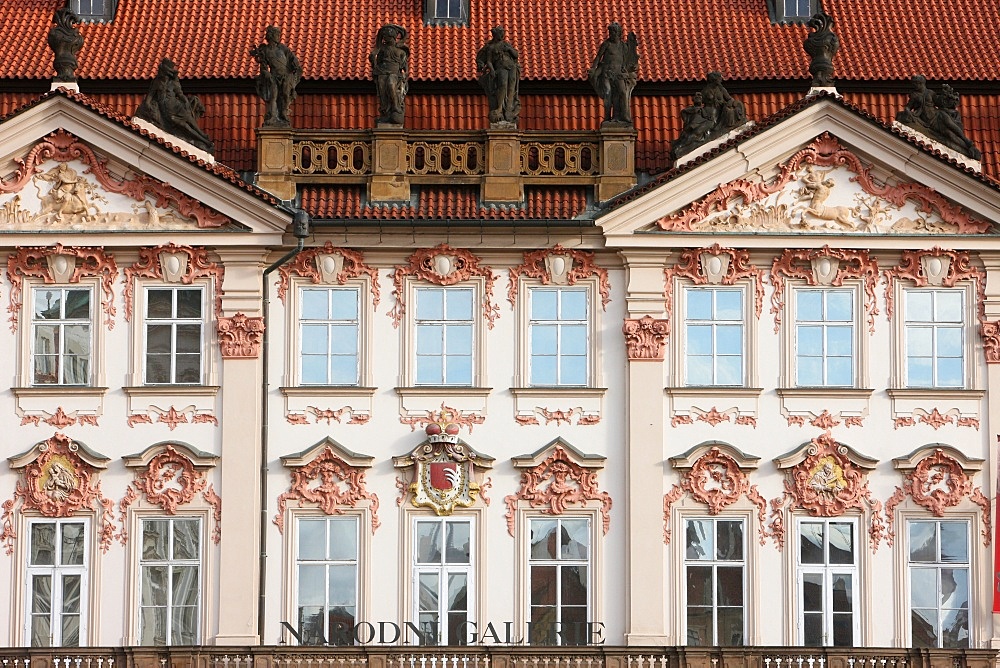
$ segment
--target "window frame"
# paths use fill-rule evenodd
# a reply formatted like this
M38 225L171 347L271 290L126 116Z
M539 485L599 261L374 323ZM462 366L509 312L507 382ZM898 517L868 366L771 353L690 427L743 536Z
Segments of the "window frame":
M913 614L912 597L913 593L912 574L915 563L918 568L939 571L950 566L947 562L911 562L911 540L910 527L912 522L931 523L937 525L946 522L965 524L967 531L966 539L967 561L963 563L953 563L952 567L964 567L967 572L968 599L967 603L968 621L968 635L966 648L976 647L977 630L975 613L978 609L978 563L979 545L976 539L979 529L976 516L963 513L946 513L940 517L930 515L921 509L900 513L899 520L904 532L904 549L900 550L900 559L905 574L903 578L903 624L908 647L914 647L912 620ZM936 647L920 647L928 649L942 648L940 635ZM941 606L934 608L940 614ZM940 538L935 541L940 545ZM940 574L935 580L940 581ZM938 527L936 535L940 535Z
M894 299L896 306L893 317L893 356L894 360L891 383L893 389L915 392L925 392L932 393L971 390L979 387L980 371L976 347L979 343L976 287L974 280L957 281L953 287L935 286L916 286L899 281L895 281ZM947 385L910 385L908 376L907 311L906 295L910 292L932 291L936 292L951 291L961 292L963 296L962 349L962 384L957 386Z
M294 320L295 325L290 334L297 342L293 348L296 352L293 367L295 371L296 385L303 388L322 387L342 387L346 388L362 386L367 371L363 351L366 332L365 285L360 281L350 281L343 285L316 285L299 281L293 283L297 314ZM323 356L327 361L327 381L334 380L329 376L330 358L338 355L331 351L329 345L331 328L343 323L353 323L356 330L356 336L354 348L355 368L355 381L347 383L335 382L315 383L307 382L303 379L304 359L303 347L304 337L303 328L307 323L324 324L327 328L327 353ZM326 292L331 311L329 318L306 319L303 313L306 292ZM334 317L331 299L334 292L351 292L355 293L357 310L354 319L344 318L339 319Z
M863 569L864 537L860 533L861 523L856 515L843 515L836 517L796 517L793 561L795 572L795 594L794 619L796 645L805 646L804 599L804 575L822 574L823 590L822 595L823 647L839 647L833 643L833 610L829 595L832 590L833 578L838 575L849 574L851 578L851 592L852 642L847 647L863 646L862 632L863 596L860 574ZM829 529L830 524L851 524L852 530L853 564L829 564ZM802 542L802 528L804 524L824 524L824 562L820 564L803 564L801 560Z
M53 633L49 635L50 640L49 644L34 647L85 647L89 645L89 622L91 610L91 599L89 593L92 576L92 545L93 539L91 518L87 516L75 515L69 517L55 518L36 516L26 517L24 522L25 552L23 560L25 571L23 589L24 603L20 607L23 618L20 628L23 634L23 645L32 647L32 619L34 615L32 611L32 583L34 574L51 574L53 584L50 590L50 631L57 626L52 623L58 615L56 602L63 602L63 586L61 580L57 592L55 584L58 574L80 575L79 615L80 619L78 634L79 644L71 646L63 645L60 631L59 643L55 643ZM59 550L54 556L52 565L34 565L30 564L32 543L32 527L39 524L52 524L59 528L67 524L82 524L84 533L81 564L62 565L57 563ZM57 537L57 545L61 544Z
M141 333L142 361L140 374L143 386L150 387L177 386L201 386L206 384L207 352L209 348L207 319L208 307L208 286L196 282L189 285L143 283L142 288L142 299L139 305L142 310L142 328ZM199 380L195 382L177 382L176 377L176 326L180 324L192 324L197 320L200 327L199 342ZM177 295L178 291L199 291L200 297L201 318L192 318L181 318L174 315L168 318L154 318L149 315L149 293L154 290L168 291L172 293L172 313L176 315ZM158 323L171 325L170 380L163 382L152 382L147 378L149 353L149 328Z
M860 280L845 280L842 286L832 286L810 285L801 282L789 283L785 310L786 316L783 320L784 358L784 387L797 390L820 389L836 391L865 388L868 378L868 341L867 328L863 319L866 315L863 286ZM819 385L799 384L799 338L798 297L801 292L818 292L825 293L850 291L852 298L852 311L851 330L852 353L851 357L852 383L848 385L825 384ZM823 326L831 320L808 321L808 325ZM826 355L820 358L825 369ZM847 321L831 321L838 323Z
M132 645L145 647L187 647L202 644L206 635L206 624L212 612L208 609L209 600L206 596L206 591L210 591L208 555L207 511L180 513L166 516L157 508L155 512L138 511L133 514L132 533L133 557L131 561L134 571L131 579L132 585L130 608L133 616L131 628L134 635ZM147 521L167 521L170 526L171 546L173 533L173 521L197 519L199 525L198 574L197 593L198 597L197 610L198 619L195 624L195 641L190 645L175 645L170 642L170 621L172 606L168 602L168 629L165 645L145 645L142 641L142 589L143 567L150 563L143 560L142 549L143 523ZM178 560L168 558L161 560L150 560L158 564L169 565ZM194 563L195 559L183 560L183 565Z
M802 15L797 12L793 14L786 13L786 0L768 0L768 6L769 12L772 22L777 23L807 23L810 18L818 11L816 0L809 0L809 11L808 15Z
M24 301L25 327L26 345L27 357L23 374L24 386L32 388L93 388L99 385L102 372L99 363L101 359L99 353L103 324L97 316L99 304L95 304L95 299L99 294L96 281L82 280L78 283L70 284L46 284L39 282L32 282L24 287L29 298ZM58 323L60 329L67 325L81 324L84 320L61 318L52 320L36 319L34 307L36 290L81 291L89 291L89 311L87 321L89 332L89 362L86 382L80 383L55 382L51 383L37 383L35 377L36 338L35 331L37 325L47 323ZM57 355L58 377L63 377L63 353L59 351Z
M412 549L408 552L409 572L408 586L409 598L408 614L412 625L420 629L420 575L425 574L437 574L439 589L437 613L438 617L438 637L429 645L468 645L468 637L460 644L447 637L448 624L441 619L448 614L446 597L440 595L448 590L446 579L451 575L461 573L466 574L466 614L465 629L467 633L473 630L478 620L479 584L478 551L480 517L472 513L455 513L447 516L415 514L410 518L409 525L412 538ZM458 563L449 564L442 549L440 563L419 563L418 558L418 524L438 524L444 528L441 539L446 541L448 523L469 523L469 560L467 564ZM421 645L421 639L416 637L412 629L408 625L405 631L407 642Z
M562 285L544 284L539 281L521 281L520 290L521 298L518 305L518 334L518 364L516 384L520 388L542 391L549 390L556 392L566 390L594 388L598 387L600 356L592 353L600 348L599 311L595 308L598 283L594 277L578 281L573 285ZM586 329L585 382L572 384L558 381L554 384L533 383L533 329L536 323L542 324L555 323L557 327L563 323L572 324L582 323ZM585 320L558 319L554 320L535 320L532 316L532 302L535 292L556 292L559 296L557 300L560 305L562 292L581 292L585 294L587 311ZM558 360L560 356L557 351L557 376L559 367Z
M681 344L672 346L673 386L689 390L694 389L725 392L729 388L753 388L756 377L756 356L749 353L755 349L756 332L755 319L751 317L751 306L753 295L753 286L749 280L741 279L730 284L697 284L689 280L677 278L673 286L673 294L680 297L674 301L674 313L671 339ZM712 384L706 385L689 383L688 378L688 338L687 295L689 290L722 291L740 291L742 295L742 317L739 322L742 328L741 368L742 372L741 383L734 385ZM714 346L713 347L713 377L716 373ZM715 323L714 317L706 322Z
M448 12L449 16L439 16L437 9L437 5L440 0L425 0L424 5L424 23L427 25L467 25L469 20L470 11L469 0L456 0L460 6L459 11L459 16L451 16L450 7Z
M88 23L98 23L109 22L114 18L117 6L117 0L100 0L104 9L101 13L92 12L94 0L88 0L91 11L86 13L81 13L81 4L84 0L71 0L71 8L76 16L83 22Z
M688 568L692 566L710 566L712 570L712 584L718 584L717 573L719 565L724 566L738 564L742 571L742 622L741 643L726 646L738 647L751 644L747 642L750 624L749 604L750 590L749 576L751 572L749 568L751 542L748 536L748 531L751 526L748 516L741 514L720 514L714 516L693 512L681 514L678 519L679 525L683 530L684 541L678 541L683 567L681 576L683 585L680 589L683 593L683 611L678 615L681 628L681 637L685 646L719 646L718 605L716 594L717 588L713 588L713 601L711 606L713 626L713 636L710 643L694 645L689 644L688 610L691 606L689 602L688 575ZM721 560L717 558L700 560L687 558L687 537L688 523L692 521L709 522L715 530L719 522L739 522L742 526L742 560Z
M366 581L362 570L365 550L365 533L362 528L365 524L365 512L346 512L330 515L317 512L292 512L291 519L290 547L291 581L290 593L292 614L286 618L297 621L296 631L305 639L303 625L299 616L300 570L303 565L321 564L327 567L334 565L354 565L354 612L355 624L364 619L362 615L364 594L363 587ZM354 559L327 559L307 560L300 558L301 522L323 520L329 532L329 523L349 520L354 523L355 537ZM327 645L354 645L353 626L349 631L348 642L338 642L343 639L336 637L329 627L329 588L327 585L324 596L325 615L324 628L324 640ZM304 643L297 643L302 646L316 646ZM324 581L328 583L328 575L324 574ZM329 549L329 538L326 545Z
M484 380L486 376L486 319L482 311L485 286L482 277L474 277L469 279L445 286L416 279L407 281L405 340L401 348L402 387L415 389L422 392L432 392L436 389L447 388L454 388L459 391L484 387ZM425 290L443 290L445 295L450 290L466 289L472 291L471 330L472 337L471 354L471 382L456 385L421 383L417 382L418 313L418 291Z
M900 323L902 330L900 341L902 348L900 376L903 388L910 389L944 390L953 389L969 389L971 357L970 351L972 335L969 326L969 291L962 286L952 287L920 287L906 286L900 292ZM931 330L932 341L931 346L936 349L939 330L958 330L962 336L961 349L961 383L957 385L941 385L938 380L938 362L942 359L954 359L954 357L940 355L933 349L930 356L931 370L931 384L911 384L909 367L911 358L909 336L911 328ZM960 321L938 321L934 315L930 321L910 320L907 312L909 295L918 293L931 294L932 311L937 311L937 295L945 293L959 294L962 298L962 317ZM923 360L926 356L914 356Z

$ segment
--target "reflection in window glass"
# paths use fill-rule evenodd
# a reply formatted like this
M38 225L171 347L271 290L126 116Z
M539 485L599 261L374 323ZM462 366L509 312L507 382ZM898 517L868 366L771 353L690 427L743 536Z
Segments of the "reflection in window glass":
M193 645L199 643L200 631L201 520L197 518L172 517L168 518L144 518L141 523L139 615L139 642L143 645Z
M798 562L800 642L807 646L853 646L857 621L857 609L855 592L857 559L855 545L855 522L841 520L803 520L798 523Z
M36 385L86 385L90 383L90 366L92 354L91 325L91 293L90 289L70 288L37 287L32 290L32 382Z
M590 600L590 545L591 527L589 518L532 518L529 523L530 540L529 563L530 614L531 632L528 640L531 645L582 645L587 643L587 625Z
M742 520L705 518L685 520L686 638L686 644L693 646L721 646L743 645L745 634L744 597L745 593L743 556L744 552L744 524Z
M203 339L202 288L159 287L146 289L145 383L150 384L196 384L202 382L202 343Z
M317 517L299 519L297 525L298 548L296 558L297 580L297 604L298 624L302 645L344 645L353 643L353 630L357 619L358 593L358 517Z
M86 622L87 544L87 524L79 519L60 520L31 520L28 532L28 563L26 583L27 588L26 637L31 647L79 647Z
M909 546L910 606L911 639L913 647L962 648L969 647L969 569L969 523L964 521L948 521L920 520L907 522Z
M414 582L414 615L423 638L410 638L410 642L427 644L464 645L468 643L473 617L474 576L473 565L473 523L471 519L451 518L419 519L415 521Z

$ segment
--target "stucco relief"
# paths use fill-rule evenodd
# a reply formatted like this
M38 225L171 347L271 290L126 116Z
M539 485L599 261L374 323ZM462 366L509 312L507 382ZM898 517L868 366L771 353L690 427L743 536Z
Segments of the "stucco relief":
M119 502L119 522L121 527L117 537L122 545L126 545L129 537L128 528L128 510L136 500L142 498L148 503L159 508L168 515L175 515L179 507L190 504L201 494L206 503L221 510L221 502L206 476L206 471L217 464L218 458L175 443L153 445L142 453L125 457L125 465L134 471L134 479L128 488L125 495ZM215 518L216 527L213 531L213 539L219 532L220 516Z
M607 304L611 301L609 280L607 270L596 265L594 253L586 251L567 249L558 244L553 247L524 253L524 260L521 265L509 269L508 299L513 309L516 305L518 290L518 280L521 276L537 280L544 285L575 285L578 281L597 275L602 307L605 311Z
M364 425L370 420L370 413L357 412L350 406L346 406L336 409L327 408L323 409L313 406L307 406L305 412L300 413L294 412L286 414L286 421L293 425L309 425L311 416L313 425L324 421L328 426L334 423L352 425Z
M766 535L767 502L754 485L750 484L748 472L756 467L758 458L746 456L730 446L714 445L710 447L699 446L693 450L703 453L692 462L692 456L675 457L670 460L673 467L682 473L681 484L675 484L663 497L664 544L669 544L672 532L670 525L671 508L685 493L694 500L707 506L710 515L715 515L745 496L756 507L759 526L759 543L764 546Z
M400 416L400 423L409 425L413 432L418 426L426 428L436 424L443 429L448 425L454 425L456 429L455 434L459 428L467 428L471 434L474 426L485 423L485 416L475 413L468 413L441 403L440 410L431 410L422 415Z
M173 406L163 409L156 406L148 406L143 413L133 413L128 416L126 422L129 427L133 428L138 424L153 424L156 417L155 423L165 424L172 432L179 424L211 424L218 427L218 420L212 412L199 411L195 405L189 405L178 409Z
M276 284L278 288L277 295L281 302L285 300L292 276L299 276L307 278L314 284L334 284L343 285L349 280L365 276L369 277L372 300L372 308L376 309L380 301L380 289L377 270L367 265L361 252L333 246L328 240L324 246L304 250L295 257L293 261L279 268L279 279Z
M28 510L53 518L70 517L82 510L93 510L99 518L99 543L102 552L108 552L114 535L114 503L103 495L98 475L107 465L109 459L91 451L78 442L57 431L54 436L36 445L26 452L10 458L10 468L21 471L20 479L16 482L13 497L2 502L0 542L4 543L5 554L12 555L17 534L15 524L16 513Z
M882 184L871 174L874 168L843 147L829 132L824 134L777 166L771 180L738 179L722 185L687 208L659 219L655 224L665 231L810 233L919 234L983 234L991 231L991 226L924 185L897 179Z
M521 426L538 425L555 423L556 426L564 425L592 426L600 423L602 416L598 413L588 412L579 406L563 409L550 409L536 405L531 413L519 413L513 418Z
M110 173L106 161L97 157L92 150L73 135L59 129L37 144L22 158L16 160L19 169L9 181L0 181L0 227L15 230L62 230L113 231L182 230L219 227L228 224L230 220L170 186L144 175L134 175L120 179ZM43 169L50 160L58 164Z
M770 531L780 550L785 540L782 516L786 507L805 510L811 515L821 517L837 517L852 509L867 509L870 516L869 539L872 552L876 551L885 533L885 526L881 520L882 504L870 493L866 474L875 468L877 461L861 455L847 446L839 443L827 431L791 453L775 460L779 469L786 471L783 495L771 501L771 518Z
M610 528L610 512L612 501L611 495L600 489L597 477L599 469L603 467L604 458L580 455L558 440L555 445L551 445L531 456L514 458L515 467L526 469L521 472L520 489L515 493L505 497L507 526L510 535L515 536L516 509L521 501L529 507L550 515L561 515L574 506L583 506L589 501L599 501L601 509L603 533L607 534ZM545 452L551 452L542 459Z
M136 279L143 278L162 280L166 282L190 285L198 278L212 278L213 300L216 318L222 316L222 287L224 276L224 267L209 260L205 248L179 245L169 243L161 246L140 248L138 261L124 270L125 284L123 291L125 306L124 314L126 320L131 320Z
M709 247L684 251L680 255L680 261L673 267L664 270L665 278L665 310L668 320L672 314L674 278L686 278L696 285L733 285L744 279L752 280L754 311L758 319L761 315L763 304L763 275L760 269L751 263L748 251L722 247L716 243Z
M404 475L410 482L401 491L400 504L408 495L412 506L431 508L439 517L453 514L457 508L472 507L480 497L482 489L482 472L492 467L494 459L478 452L458 437L459 427L457 423L440 421L428 424L425 428L426 439L408 454L393 458L394 467L404 471Z
M887 542L891 547L895 538L895 512L900 503L908 496L917 504L931 512L936 517L942 517L948 509L953 508L967 498L979 507L982 519L982 537L984 546L990 545L992 532L990 503L983 493L981 487L973 486L972 477L981 467L982 460L967 458L952 447L936 444L921 449L906 458L895 459L894 464L903 476L902 487L897 486L893 495L885 504L885 514L888 527Z
M343 514L345 509L357 507L359 502L366 500L369 504L371 530L373 534L381 524L378 516L379 500L377 495L368 491L366 485L367 469L371 466L372 458L356 455L345 450L331 440L327 439L300 456L282 458L283 464L290 469L291 483L288 490L282 493L277 500L277 512L272 522L283 532L286 511L289 501L296 501L300 507L317 507L326 515Z
M846 279L860 280L863 286L864 302L870 333L874 334L875 318L878 314L875 291L879 278L878 262L866 250L856 251L832 248L826 244L821 249L807 250L797 250L787 249L773 261L769 278L773 288L770 311L774 317L774 332L779 332L784 306L786 280L801 281L810 286L842 286Z
M630 361L648 360L653 361L663 361L665 354L665 346L669 333L669 320L655 319L648 315L640 319L625 319L622 330L625 338L627 356Z
M82 426L98 426L98 414L92 413L81 413L77 410L66 412L61 406L57 406L54 412L41 411L27 413L19 408L15 411L21 419L19 426L31 425L38 426L43 424L60 429L78 424Z
M217 322L217 330L222 358L235 359L255 359L259 357L262 337L265 325L262 317L247 316L243 313L239 312L230 317L218 317Z
M83 277L99 277L102 295L101 306L105 316L104 322L109 330L114 328L116 311L113 286L118 274L118 268L113 255L97 247L68 247L58 244L48 247L30 247L18 248L17 252L9 255L7 263L7 277L11 284L11 289L8 309L11 331L16 333L23 299L23 278L40 278L47 284L78 284Z
M483 304L483 313L488 328L492 329L500 313L500 309L492 300L493 288L496 276L491 268L481 265L479 258L467 250L453 248L446 244L441 244L433 248L417 250L410 256L407 265L396 265L392 274L394 305L388 315L392 319L394 327L399 327L406 309L404 283L405 278L409 276L437 285L449 286L478 276L484 280L484 293L481 297Z

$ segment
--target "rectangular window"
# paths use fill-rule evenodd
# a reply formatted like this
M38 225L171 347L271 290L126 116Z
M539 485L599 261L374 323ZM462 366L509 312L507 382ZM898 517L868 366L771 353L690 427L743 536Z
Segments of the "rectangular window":
M467 0L432 0L434 3L434 13L433 15L435 19L442 19L459 20L465 18L463 8Z
M742 646L745 635L744 599L745 595L745 564L744 521L740 520L699 518L687 520L685 524L686 630L687 646Z
M145 383L150 384L198 384L202 382L203 306L203 292L201 288L156 287L146 289Z
M795 290L795 331L796 385L808 387L831 386L849 387L854 385L854 293L850 290Z
M530 385L535 386L585 386L588 381L588 292L586 288L531 288L529 292L530 310L529 330L530 342Z
M300 518L297 527L296 582L298 625L302 645L353 644L353 632L358 610L358 521L356 517L331 517L327 518Z
M416 290L416 367L415 384L420 385L473 385L474 322L473 318L474 288L444 288L421 288Z
M685 289L685 381L688 386L741 386L744 382L744 291L737 288L717 288L691 287Z
M359 288L339 287L335 288L307 288L300 290L300 351L301 384L334 385L357 385L359 381L359 316L360 292Z
M947 289L939 290L915 289L904 291L906 386L911 387L963 387L965 383L964 349L965 345L965 291L961 289Z
M109 20L113 17L115 0L72 0L71 7L76 15L83 21L105 21Z
M91 382L90 369L92 354L91 290L86 288L35 287L32 291L32 355L33 385L87 385Z
M856 587L857 563L854 521L810 520L800 522L798 526L799 641L806 646L855 646L857 620Z
M168 518L143 518L141 523L140 585L139 608L139 645L194 645L199 643L201 588L201 520L197 518L172 517Z
M587 622L590 618L591 531L589 518L530 519L529 591L530 595L530 624L527 641L534 645L582 645L587 643Z
M87 523L77 519L59 520L33 520L29 523L28 547L26 635L31 647L79 647L86 632L87 589L88 556L87 551Z
M475 584L473 544L473 523L471 519L436 518L416 520L413 578L413 596L414 616L423 638L411 640L425 644L464 645L468 643L469 623L474 621L474 602Z
M911 628L912 645L916 647L943 648L966 648L970 646L969 599L970 592L969 525L966 521L927 521L908 521Z
M782 0L784 8L784 15L785 19L808 18L814 13L812 7L812 0Z

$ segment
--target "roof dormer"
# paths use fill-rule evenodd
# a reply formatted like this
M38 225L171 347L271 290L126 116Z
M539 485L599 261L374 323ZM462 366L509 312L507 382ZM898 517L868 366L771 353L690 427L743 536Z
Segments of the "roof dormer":
M769 15L773 23L806 23L811 16L821 9L821 0L767 0Z
M109 23L114 17L118 0L69 0L69 6L80 20L87 23Z
M433 25L467 25L469 17L469 0L424 0L424 22Z

